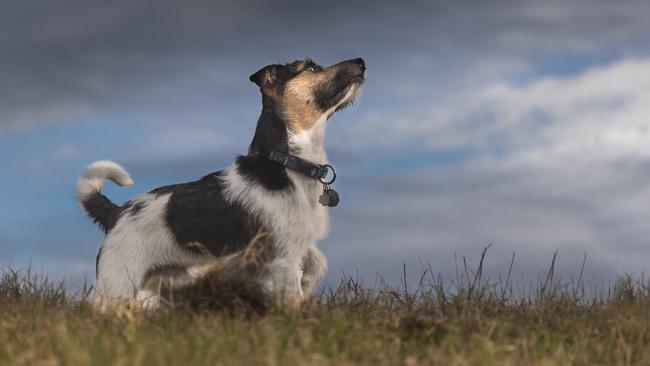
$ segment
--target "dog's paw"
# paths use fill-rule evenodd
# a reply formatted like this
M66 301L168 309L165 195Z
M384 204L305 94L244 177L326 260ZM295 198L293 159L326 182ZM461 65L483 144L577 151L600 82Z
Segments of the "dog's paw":
M160 300L158 296L151 290L146 289L138 291L134 300L135 304L134 304L138 309L148 311L156 310L160 308Z

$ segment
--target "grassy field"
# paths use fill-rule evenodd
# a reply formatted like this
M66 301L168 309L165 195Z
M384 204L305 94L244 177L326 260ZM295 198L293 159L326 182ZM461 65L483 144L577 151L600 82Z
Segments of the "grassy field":
M585 296L581 279L567 284L553 277L553 265L528 295L514 295L508 277L495 283L483 278L480 265L476 270L463 269L460 275L447 283L425 270L420 282L413 285L406 283L396 288L383 284L371 290L364 288L353 278L346 278L338 288L325 290L300 309L292 311L275 309L265 314L234 315L221 312L194 312L171 310L148 314L124 308L101 314L94 311L87 302L88 291L70 294L61 283L51 283L25 272L5 271L0 283L0 365L346 365L351 364L374 365L567 365L650 365L650 288L643 279L622 278L611 288L596 296Z

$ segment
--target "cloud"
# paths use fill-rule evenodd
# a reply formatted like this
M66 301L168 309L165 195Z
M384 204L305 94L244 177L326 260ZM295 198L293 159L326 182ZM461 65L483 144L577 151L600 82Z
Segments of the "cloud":
M509 134L507 139L512 150L510 159L525 159L543 162L553 158L555 163L565 159L591 160L595 158L619 158L628 156L642 158L650 157L650 148L648 144L650 137L650 122L647 118L650 99L650 59L638 60L624 60L608 66L590 70L574 78L543 80L522 88L508 85L497 85L485 90L479 98L478 104L489 108L492 115L492 125L503 135Z
M349 269L360 256L365 260L356 263L367 277L384 268L395 268L395 261L417 264L414 259L419 258L445 273L452 271L449 261L454 251L476 258L484 245L494 242L498 257L509 258L508 252L517 252L519 268L529 275L542 271L548 262L540 263L540 258L548 258L556 248L570 260L560 273L573 273L585 252L589 258L588 272L610 279L621 271L643 272L650 233L646 222L650 214L650 119L650 59L628 59L587 70L579 75L544 79L521 85L501 81L457 96L450 103L437 106L424 118L382 125L379 130L392 146L421 146L421 150L452 149L472 151L463 162L449 166L434 166L404 174L366 178L364 190L371 200L358 199L333 225L347 234L336 239L338 247L330 248L333 261ZM361 252L350 255L350 247ZM354 140L361 140L361 136L350 136Z
M23 133L13 156L24 158L34 151L52 156L41 174L58 182L50 188L32 175L15 176L10 197L39 197L39 201L19 202L23 213L6 227L32 226L38 209L48 212L40 219L47 222L64 208L78 215L71 191L78 171L93 158L115 158L130 169L139 185L131 190L107 188L108 194L117 201L157 185L191 179L226 165L235 153L244 152L259 110L259 94L246 77L264 64L311 56L327 64L362 55L368 63L368 81L358 104L333 118L326 141L331 158L341 172L337 185L344 201L333 213L332 234L324 244L335 277L341 267L349 272L358 267L370 278L376 270L396 278L403 262L432 261L435 271L453 272L453 252L473 257L491 241L495 257L509 259L509 252L516 252L522 273L542 270L555 247L568 256L565 274L579 264L582 252L589 252L588 270L604 273L642 268L647 257L648 177L648 99L650 3L646 1L534 1L372 2L308 2L131 0L114 2L41 0L26 2L3 2L0 6L0 135L54 124L92 122L91 128L59 129L57 135L41 130L38 141ZM83 220L60 225L76 237L64 238L69 248L58 255L69 256L80 244L77 232L98 242L99 234ZM75 255L74 262L93 257L94 243L87 252ZM35 243L30 253L40 253L50 238ZM24 234L13 230L13 242L27 242Z
M273 2L249 1L244 2L195 0L186 2L139 0L110 2L65 0L22 3L4 2L0 6L0 39L3 55L0 61L0 95L0 132L63 122L77 122L112 113L115 108L163 109L178 110L177 106L209 105L210 100L227 107L250 96L245 76L265 63L284 61L309 55L328 63L360 55L366 57L373 86L372 99L397 98L401 102L424 95L442 96L452 89L522 72L530 68L530 57L545 57L556 54L615 52L622 53L647 49L642 44L650 28L645 16L650 9L646 1L605 2L601 1L544 2L507 0L484 2L463 1L440 3L421 1L405 4L386 1L375 1L372 6L360 1L319 4L288 1Z
M358 124L347 127L340 145L365 147L345 140L345 134L352 140L360 140L361 135L369 131L376 132L380 145L398 147L417 140L429 149L447 150L462 149L481 150L513 161L519 159L555 159L599 157L648 156L650 148L647 143L650 131L650 122L647 118L650 99L650 59L624 59L605 66L592 68L576 76L546 78L522 85L503 80L489 83L480 88L465 90L435 104L421 107L417 110L406 112L402 116L369 114Z

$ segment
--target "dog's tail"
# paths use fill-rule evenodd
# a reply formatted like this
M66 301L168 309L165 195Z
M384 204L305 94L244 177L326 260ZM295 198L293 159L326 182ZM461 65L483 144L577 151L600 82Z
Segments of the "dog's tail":
M119 212L119 207L112 202L105 196L101 192L105 180L108 179L121 186L128 186L133 185L133 181L125 169L114 162L105 160L92 163L84 172L80 178L77 185L77 197L83 209L88 216L107 233L116 223Z

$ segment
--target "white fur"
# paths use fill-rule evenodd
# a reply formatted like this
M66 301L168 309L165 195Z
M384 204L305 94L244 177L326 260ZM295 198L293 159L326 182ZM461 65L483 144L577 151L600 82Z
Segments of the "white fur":
M106 296L113 299L127 299L133 297L142 284L146 271L157 265L172 263L189 266L202 263L210 258L194 254L182 249L176 242L164 219L165 210L170 194L158 196L151 194L144 194L133 202L146 202L139 214L134 216L127 213L119 220L114 228L108 233L101 246L101 255L98 264L99 268L97 280L97 294Z
M77 185L77 197L81 202L94 192L100 192L106 179L108 179L121 186L130 186L134 183L126 170L113 161L105 160L93 162L84 172L80 178Z
M307 253L303 260L303 275L301 281L302 289L304 293L308 294L312 293L326 272L327 270L327 260L323 253L314 246Z

